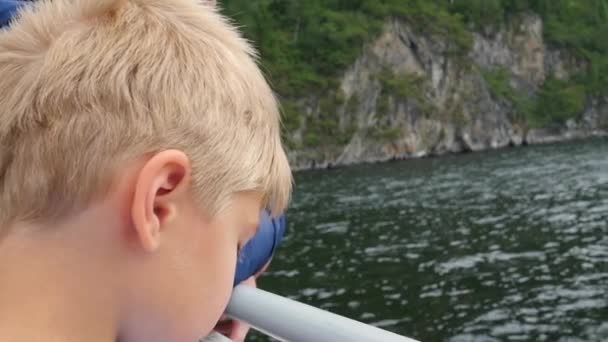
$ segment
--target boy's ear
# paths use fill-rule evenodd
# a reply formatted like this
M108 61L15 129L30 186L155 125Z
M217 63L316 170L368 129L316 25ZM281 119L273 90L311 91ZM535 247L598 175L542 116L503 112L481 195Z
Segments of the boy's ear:
M179 207L177 203L189 194L188 185L190 180L191 166L189 159L182 151L174 150L167 150L155 154L145 163L137 176L131 208L132 223L139 243L146 251L151 252L157 249L161 241L161 233L174 219L178 213Z

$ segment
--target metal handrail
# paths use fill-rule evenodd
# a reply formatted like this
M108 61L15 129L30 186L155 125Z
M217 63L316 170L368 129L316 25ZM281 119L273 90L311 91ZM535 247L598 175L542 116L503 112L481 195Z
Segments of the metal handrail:
M349 341L356 342L417 342L412 339L326 311L259 289L241 285L235 288L227 308L226 312L229 317L247 323L257 330L280 341L293 342L345 342Z

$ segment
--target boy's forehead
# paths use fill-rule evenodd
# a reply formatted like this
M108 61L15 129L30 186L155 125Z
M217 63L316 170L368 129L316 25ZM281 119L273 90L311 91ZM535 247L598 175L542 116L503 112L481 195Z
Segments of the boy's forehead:
M251 192L244 192L237 195L239 196L236 200L240 202L240 209L249 211L253 211L254 208L258 214L263 208L265 195L259 192L249 191ZM258 219L260 215L249 215Z
M248 226L258 226L260 219L260 214L263 209L263 194L256 192L248 192L244 193L238 194L234 201L236 201L233 214L238 216L242 224Z

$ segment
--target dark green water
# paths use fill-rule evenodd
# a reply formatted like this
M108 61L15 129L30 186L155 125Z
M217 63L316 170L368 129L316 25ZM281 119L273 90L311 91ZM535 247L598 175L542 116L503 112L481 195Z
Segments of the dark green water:
M595 139L587 141L356 167L298 174L294 202L289 212L290 232L269 273L261 281L261 286L274 292L424 341L608 341L608 139ZM265 340L257 335L250 340Z

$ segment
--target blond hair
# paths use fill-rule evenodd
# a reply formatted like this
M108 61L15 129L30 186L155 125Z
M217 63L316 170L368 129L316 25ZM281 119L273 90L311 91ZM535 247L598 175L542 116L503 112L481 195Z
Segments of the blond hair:
M0 223L58 218L86 205L105 193L122 162L169 148L180 149L188 155L193 165L193 188L205 209L216 212L237 192L258 191L265 195L266 203L275 213L283 211L289 200L292 184L291 172L280 139L280 121L275 97L256 64L254 50L212 5L189 0L46 0L24 8L9 30L0 31Z

